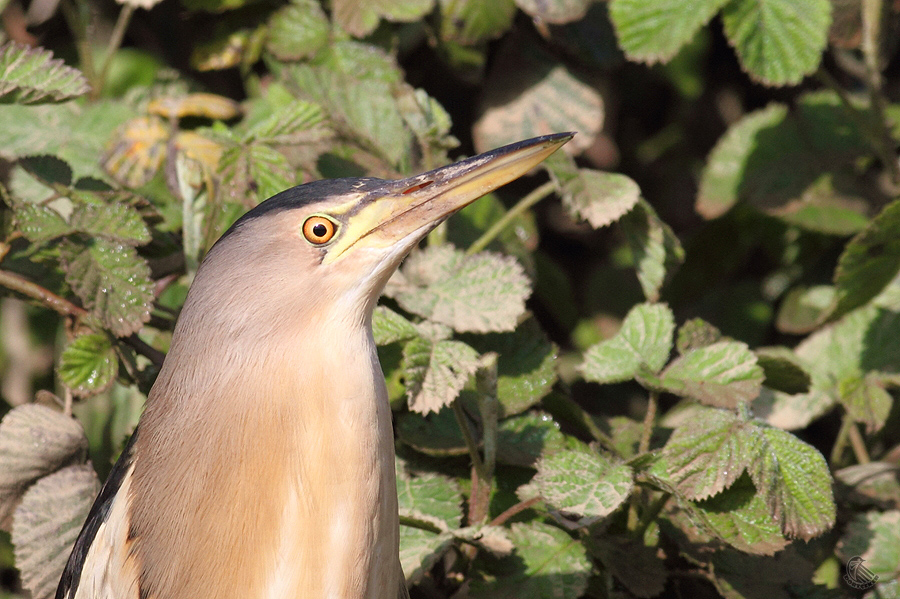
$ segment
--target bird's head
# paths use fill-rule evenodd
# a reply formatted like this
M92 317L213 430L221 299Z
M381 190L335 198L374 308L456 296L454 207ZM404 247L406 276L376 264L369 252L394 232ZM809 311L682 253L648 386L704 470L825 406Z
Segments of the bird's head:
M274 333L288 321L333 320L366 320L385 283L404 257L426 234L452 214L487 193L523 175L571 138L569 133L544 136L513 144L403 180L356 178L319 181L295 187L265 201L238 220L210 251L194 282L190 301L214 296L219 305L201 307L204 314L215 319L216 310L231 317L231 322L207 323L218 330L251 327L258 333L270 329Z

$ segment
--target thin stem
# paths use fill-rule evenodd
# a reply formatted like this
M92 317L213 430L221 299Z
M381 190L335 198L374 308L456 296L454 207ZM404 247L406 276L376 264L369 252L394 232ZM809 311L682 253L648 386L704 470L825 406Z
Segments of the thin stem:
M122 340L138 353L149 359L156 367L161 367L165 358L165 354L146 343L135 334L132 335Z
M512 506L490 521L490 525L495 526L500 526L514 516L532 507L541 501L541 497L533 497L533 498L520 502Z
M466 252L467 255L472 255L483 250L508 226L513 222L513 220L536 204L538 202L552 193L555 189L555 184L551 181L540 186L527 195L514 206L479 238L470 246Z
M17 274L8 271L0 270L0 285L36 300L45 306L64 316L83 317L89 314L86 310Z
M79 0L75 4L70 0L63 0L60 4L61 11L75 40L75 44L81 69L91 86L93 95L98 87L98 83L93 58L90 40L87 34L87 24L83 14L89 9Z
M643 423L643 428L638 450L640 454L645 453L649 450L649 446L657 411L658 403L658 393L654 391L650 391L648 399L648 404Z
M458 425L461 431L469 454L476 472L480 477L485 478L486 475L483 462L479 453L477 444L472 434L467 421L467 417L464 411L462 404L458 398L452 404Z
M832 467L837 467L840 462L843 452L847 444L849 433L849 426L852 422L848 415L844 414L841 425L830 456L830 462Z
M865 464L870 463L871 460L868 454L863 437L854 421L849 420L848 435L851 447L852 448L857 461L860 464Z
M437 534L444 532L441 528L429 522L406 516L400 515L399 518L399 523L403 526L420 529Z
M107 80L108 73L114 58L122 43L126 31L135 10L134 4L125 4L120 12L110 38L104 59L101 67L97 85L93 92L95 98L100 96Z
M635 530L636 533L641 536L645 533L649 525L655 520L666 504L671 496L671 493L663 492L660 496L655 499L648 507L639 521Z

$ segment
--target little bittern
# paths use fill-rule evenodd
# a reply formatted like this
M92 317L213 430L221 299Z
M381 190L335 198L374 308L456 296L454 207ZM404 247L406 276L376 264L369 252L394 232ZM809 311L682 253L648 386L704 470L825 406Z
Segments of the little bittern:
M524 174L570 139L573 134L555 134L520 142L407 179L392 181L370 178L324 180L298 186L270 198L239 219L212 248L198 270L176 326L169 351L136 430L97 498L65 568L56 599L392 599L408 597L398 555L398 513L390 406L370 327L373 308L385 283L407 253L441 221L484 194Z

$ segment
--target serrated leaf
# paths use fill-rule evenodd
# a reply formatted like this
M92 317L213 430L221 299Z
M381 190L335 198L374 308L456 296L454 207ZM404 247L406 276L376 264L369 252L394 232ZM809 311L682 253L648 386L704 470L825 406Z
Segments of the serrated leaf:
M758 364L756 355L743 343L734 341L720 341L716 343L689 351L672 362L661 375L661 385L665 390L678 395L691 398L710 406L729 408L735 408L738 404L748 402L755 398L759 393L764 377L762 369Z
M633 473L630 467L625 464L615 462L598 453L583 451L563 450L542 458L537 464L537 473L532 482L534 487L548 504L564 512L587 517L605 517L617 509L629 496L634 486Z
M421 337L410 340L405 346L403 353L403 368L406 374L408 402L410 410L423 414L438 410L448 405L457 397L469 378L478 369L478 353L468 345L459 341L448 340L432 341Z
M60 102L84 95L90 90L87 80L79 70L66 66L61 59L54 59L51 51L38 47L34 48L13 42L9 42L0 47L0 104L32 104L46 102Z
M267 49L281 60L298 60L312 56L327 43L331 32L330 24L319 2L314 0L294 0L290 5L283 7L273 14L269 21L268 38L266 44Z
M323 123L325 117L322 109L319 105L294 99L291 103L276 110L265 119L253 126L244 137L245 142L257 141L271 145L298 143L298 134L309 133Z
M718 537L742 552L757 555L773 555L784 548L789 543L782 534L780 524L773 516L770 510L748 476L741 476L735 484L713 497L697 503L694 507L701 512L705 525L712 529Z
M676 348L679 354L684 354L691 350L710 345L719 341L722 339L722 335L718 328L711 324L699 318L695 318L687 321L679 328L676 341Z
M397 415L396 431L400 440L411 447L427 455L441 457L467 454L467 449L456 419L452 409L445 408L433 413L422 415L407 413Z
M881 213L872 220L869 225L846 245L839 259L834 278L838 303L829 318L836 318L866 303L880 293L895 277L900 269L900 239L896 233L900 228L900 201L895 201L883 209Z
M70 220L70 226L74 231L97 237L101 237L128 245L142 245L148 243L151 239L150 231L137 210L130 206L120 203L108 204L81 204L74 207Z
M19 159L18 164L30 174L38 180L51 187L57 185L67 187L71 185L73 175L71 167L63 159L50 155L34 155L30 156L25 156Z
M54 209L40 204L25 203L14 206L18 230L30 241L40 243L72 233L72 229L63 217Z
M874 433L882 429L890 413L893 402L892 396L885 388L884 384L875 373L868 373L865 377L858 379L849 379L842 381L839 387L840 399L851 418L866 425L867 432Z
M533 18L544 22L558 25L580 20L585 16L593 0L516 0L516 5L524 12Z
M639 282L646 298L650 301L658 301L659 292L666 279L678 265L684 261L685 253L678 238L669 226L659 218L649 203L641 199L636 207L622 217L620 222L633 256L634 265Z
M636 205L641 196L640 187L629 177L616 173L603 172L585 168L578 168L565 173L560 168L553 171L561 185L563 205L574 218L587 220L594 228L604 227L618 220Z
M791 537L808 540L829 530L835 523L836 509L832 494L832 479L826 462L817 450L786 431L772 428L757 427L748 431L748 448L756 447L758 452L748 471L757 489L785 533Z
M602 383L609 383L626 381L646 371L654 374L663 368L671 351L675 324L671 310L665 304L639 304L631 309L623 321L620 329L615 336L588 349L581 370L587 380Z
M30 590L33 599L49 599L54 597L60 577L83 524L100 489L100 483L91 465L72 465L41 479L26 492L14 515L12 533L17 568L21 572L23 586Z
M120 127L113 136L102 160L103 169L114 179L126 187L135 188L145 185L159 170L165 158L169 132L163 120L155 116L145 116L132 119Z
M864 567L884 581L894 578L900 573L900 510L889 510L881 513L874 511L855 515L849 525L838 546L838 552L846 562L854 558L862 558Z
M473 580L469 596L475 599L485 598L498 599L578 599L586 589L591 567L583 545L560 529L539 522L517 523L512 524L508 534L516 549L515 554L505 561L511 565L506 572L488 581Z
M535 320L530 319L517 327L514 332L466 336L462 339L482 354L494 352L499 356L497 364L497 398L500 403L501 417L506 417L523 412L534 405L547 395L557 380L556 364L558 353L556 345L550 342Z
M332 17L336 23L349 33L357 37L363 37L375 30L381 18L398 22L410 22L418 20L431 11L435 0L336 0L333 3L333 10Z
M112 385L118 373L118 358L109 337L103 334L91 333L77 336L62 352L58 370L61 382L77 396L89 396L104 391Z
M130 335L140 329L143 324L149 320L153 294L149 268L145 260L138 255L133 247L101 239L94 239L83 245L67 241L59 248L67 282L89 310L99 318L104 325L117 336L122 337Z
M13 409L5 415L0 423L0 527L8 528L7 518L11 515L22 494L37 479L53 472L65 465L84 460L89 445L81 425L71 418L39 404L26 404Z
M667 474L685 497L696 500L704 499L721 492L733 484L742 474L753 458L753 453L745 447L742 432L744 423L732 413L721 410L702 410L697 416L675 430L663 449Z
M414 324L396 312L384 306L376 306L373 313L372 328L375 341L377 345L385 345L400 341L406 341L419 335Z
M827 35L831 20L831 5L828 0L732 0L724 5L722 16L725 33L730 42L734 46L743 69L753 78L767 85L782 85L799 83L805 76L813 73L818 67L827 42Z
M811 376L798 357L791 349L782 346L760 347L755 352L760 366L763 370L765 379L763 384L772 389L789 394L808 393L811 382Z
M461 251L447 245L427 248L410 256L402 267L402 284L390 286L387 291L405 310L451 327L458 332L499 332L514 330L519 317L525 312L525 300L530 294L530 283L519 263L510 257L488 252L467 256Z
M401 516L413 518L432 524L445 531L441 534L406 526L400 526L400 553L401 565L409 583L414 584L428 571L452 544L454 535L450 532L459 527L462 515L462 495L455 481L447 477L432 473L410 474L402 462L397 460L397 479L399 512Z
M738 201L746 201L767 213L808 229L833 234L850 234L859 231L866 223L869 203L878 202L865 188L865 183L852 173L855 160L871 152L861 127L846 118L846 109L834 93L820 92L802 96L790 112L785 105L775 104L749 114L730 127L711 152L701 177L696 209L705 218L715 218L725 213ZM833 187L839 182L841 187L850 190L849 195L835 195Z
M474 124L472 133L476 151L481 152L523 139L561 131L574 131L579 133L566 145L566 151L575 155L590 147L603 126L604 116L604 101L597 88L584 82L554 57L543 52L538 45L524 45L512 36L503 46L489 75L484 89L483 112Z
M480 0L440 0L441 20L440 34L443 41L448 41L452 40L463 45L473 45L484 40L497 38L509 29L516 13L516 5L515 0L496 0L492 2L484 2Z
M874 505L881 508L900 507L900 466L886 462L875 461L863 464L857 464L843 468L835 472L835 479L847 488L843 490L845 496L849 495L850 501L856 504Z
M548 455L565 447L566 441L558 423L548 414L540 412L529 411L529 412L503 420L499 423L497 442L497 460L502 463L525 467L532 467L541 455Z
M655 0L651 2L640 0L611 0L610 5L610 17L615 27L620 45L630 59L653 64L658 61L667 61L692 39L698 30L712 18L730 0L704 0L692 2L684 2L680 0Z

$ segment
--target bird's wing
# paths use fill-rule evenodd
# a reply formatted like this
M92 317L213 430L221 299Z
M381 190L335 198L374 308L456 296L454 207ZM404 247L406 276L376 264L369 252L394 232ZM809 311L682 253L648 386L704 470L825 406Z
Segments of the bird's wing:
M136 430L116 463L91 509L63 572L56 594L56 599L139 599L138 567L130 553L128 506L130 484L134 463L134 445L138 434Z

